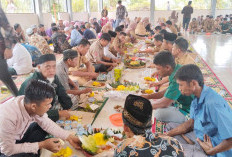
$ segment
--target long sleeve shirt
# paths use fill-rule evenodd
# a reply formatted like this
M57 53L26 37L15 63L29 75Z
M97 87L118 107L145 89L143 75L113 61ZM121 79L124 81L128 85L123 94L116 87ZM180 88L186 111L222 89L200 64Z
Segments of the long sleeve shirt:
M78 45L82 38L82 35L75 29L73 29L71 33L71 40L70 45L73 47L77 45Z
M9 48L13 47L12 46L13 40L17 39L16 38L16 36L14 32L12 27L10 25L6 17L6 16L1 7L0 8L0 57L4 57L4 52L6 47ZM3 36L1 32L1 28L3 28L5 32L5 39Z
M128 16L128 13L125 6L122 5L117 7L116 15L116 19L125 19L125 16Z
M48 117L46 113L41 117L37 115L33 116L29 115L25 108L24 103L24 96L18 96L20 97L13 98L8 101L5 103L0 105L0 126L1 124L0 131L0 152L8 156L15 154L22 153L34 153L36 154L38 152L39 148L38 142L30 143L25 142L25 143L16 144L16 140L21 140L32 122L37 122L40 127L45 131L55 136L64 140L68 137L70 133L66 131L61 128L54 122L50 119Z
M70 97L67 95L66 91L60 82L57 76L55 74L55 78L52 84L53 85L55 89L56 95L53 99L52 105L53 107L56 103L57 97L58 99L58 101L61 105L64 110L67 110L71 108L73 104ZM40 80L42 80L48 82L48 80L47 80L43 77L41 73L36 71L31 77L24 81L20 88L19 93L19 95L24 95L25 91L25 89L29 81L33 79ZM51 109L47 112L49 117L50 118L54 121L57 121L59 118L59 113L57 109Z

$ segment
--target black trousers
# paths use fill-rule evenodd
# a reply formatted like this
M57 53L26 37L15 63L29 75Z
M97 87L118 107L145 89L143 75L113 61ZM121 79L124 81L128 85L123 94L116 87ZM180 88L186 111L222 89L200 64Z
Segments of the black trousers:
M191 18L183 18L183 29L185 29L187 31L189 25L190 19Z
M18 90L14 82L11 77L11 76L8 71L8 67L5 59L3 59L0 55L0 79L7 87L14 96L17 96L18 94Z
M24 133L24 137L19 141L16 141L16 145L18 143L23 143L27 142L31 143L36 142L40 142L46 139L44 138L47 136L47 132L46 132L43 130L42 129L37 123L32 123L29 127L25 134ZM6 156L6 155L0 153L0 157L40 157L40 151L38 151L38 154L29 153L25 153L15 154L10 156Z

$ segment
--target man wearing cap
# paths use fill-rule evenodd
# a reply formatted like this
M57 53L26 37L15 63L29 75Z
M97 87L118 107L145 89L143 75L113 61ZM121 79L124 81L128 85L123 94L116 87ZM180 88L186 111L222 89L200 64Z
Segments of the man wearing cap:
M73 48L71 46L66 39L66 35L63 33L59 32L57 27L52 27L52 31L53 33L51 39L52 37L52 40L55 54L56 53L63 53L64 49L65 50Z
M106 47L109 43L111 40L111 36L107 33L103 33L100 38L100 39L96 41L91 45L89 50L87 54L86 55L87 59L92 63L95 68L95 72L105 72L109 71L113 69L113 67L116 67L117 65L118 60L114 59L111 58L111 59L105 56L104 55L104 47Z
M37 31L37 25L33 24L35 25L31 25L31 27L33 31L34 34L37 33L38 29Z
M46 54L53 53L53 52L50 48L46 40L41 36L36 33L35 34L32 28L28 28L26 31L27 34L29 38L28 40L30 45L32 45L38 48L42 54Z
M63 52L63 60L60 61L57 66L57 71L56 73L60 81L67 93L71 98L73 103L72 110L75 110L78 106L78 100L80 95L83 94L88 93L93 91L89 88L83 89L85 90L80 90L77 84L72 81L69 77L68 72L70 67L76 67L77 63L78 56L77 51L69 49Z
M86 57L87 56L85 56L88 51L90 47L90 42L86 39L81 39L81 40L77 46L72 49L76 51L77 51L78 55L77 54L77 59L76 66L74 68L70 67L69 70L71 73L75 78L78 82L79 85L83 85L88 81L94 79L96 79L99 75L99 74L95 72L95 68L94 67Z
M182 147L176 139L166 136L160 136L157 134L153 135L151 131L152 121L152 106L149 100L142 97L133 95L129 95L126 99L122 115L124 126L123 124L124 131L127 137L124 141L119 144L115 150L114 157L123 157L121 156L127 157L132 156L145 157L174 156L179 157L183 157L184 155Z
M52 106L52 107L48 112L48 116L54 121L56 121L61 117L69 118L70 115L67 110L69 110L72 106L73 105L71 99L67 94L66 91L63 86L60 82L58 77L54 74L56 74L56 59L54 54L44 54L46 55L42 55L39 59L38 67L38 71L35 71L33 75L23 82L19 91L20 96L21 95L24 95L25 91L25 88L29 81L33 79L46 81L47 82L51 84L55 89L56 94L53 99ZM62 110L57 110L59 109L64 109Z
M153 62L154 63L157 70L158 75L162 77L168 77L169 81L169 85L168 88L153 94L149 95L143 95L145 98L150 99L156 99L152 105L152 106L155 111L155 115L156 119L165 122L172 122L181 123L185 121L189 118L190 106L193 99L193 97L189 96L183 96L179 90L179 87L174 77L176 72L181 66L181 65L175 63L175 62L174 58L170 52L166 51L162 51L156 55Z

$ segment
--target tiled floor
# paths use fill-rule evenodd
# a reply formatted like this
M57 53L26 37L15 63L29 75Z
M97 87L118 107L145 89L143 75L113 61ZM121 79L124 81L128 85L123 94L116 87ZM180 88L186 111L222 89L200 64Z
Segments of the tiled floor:
M231 94L232 92L232 35L186 35L186 39L187 37L191 42L194 48L201 56L212 69L229 91Z

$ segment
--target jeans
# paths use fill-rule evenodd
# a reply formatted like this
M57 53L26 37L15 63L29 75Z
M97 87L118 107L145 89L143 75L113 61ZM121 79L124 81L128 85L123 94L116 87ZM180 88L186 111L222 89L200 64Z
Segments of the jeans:
M25 133L23 138L20 141L16 141L16 144L28 142L31 143L35 142L39 142L44 141L46 136L47 136L47 132L46 132L43 130L42 129L38 124L34 122L34 123L31 124L28 129ZM40 152L38 150L38 154L29 153L25 153L15 154L10 156L6 156L6 155L0 153L0 157L38 157L40 156Z
M119 26L120 23L124 21L124 19L116 19L115 28L118 26Z
M170 106L171 107L156 109L154 113L154 117L156 117L156 119L163 122L167 122L182 123L186 121L187 120L186 118L176 107Z
M5 59L4 59L0 57L0 79L7 87L14 96L17 96L18 94L18 90L14 82L11 77L11 76L8 71L8 67Z
M186 32L187 30L189 25L190 19L191 18L183 18L183 30L184 28Z

